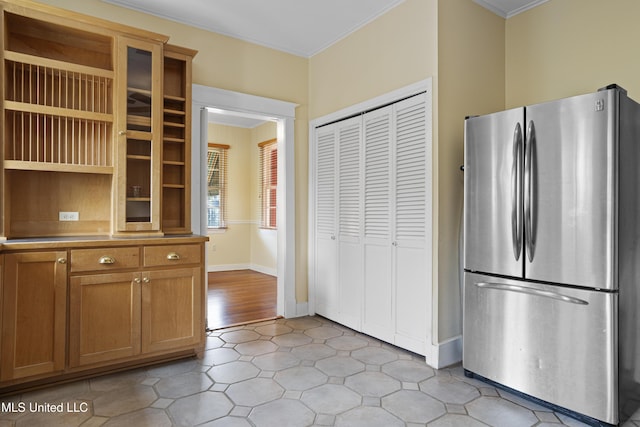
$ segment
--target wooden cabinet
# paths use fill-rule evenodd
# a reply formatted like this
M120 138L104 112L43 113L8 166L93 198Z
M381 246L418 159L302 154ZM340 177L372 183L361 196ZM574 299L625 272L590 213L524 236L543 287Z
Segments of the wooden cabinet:
M0 0L0 221L0 239L3 249L0 301L0 391L34 380L109 370L114 363L123 366L202 352L204 341L204 237L184 237L190 233L191 153L191 61L197 51L168 45L166 36L34 2L21 0ZM163 233L176 235L165 239Z
M2 65L0 69L0 151L3 156L0 165L0 239L90 235L146 235L173 234L190 233L191 61L196 51L165 45L169 37L43 5L15 0L0 0L0 38Z
M197 51L165 44L164 53L163 73L164 77L163 88L164 115L162 161L162 229L165 234L180 234L189 233L191 228L191 184L191 171L190 167L191 151L191 98L191 74L192 60Z
M203 325L201 324L202 312L201 269L197 267L165 270L151 270L142 274L142 324L141 328L142 340L142 353L148 353L197 344L201 339Z
M69 360L71 368L109 363L114 361L187 348L198 348L203 344L204 334L203 298L204 294L201 263L203 244L181 244L177 245L153 245L107 248L77 249L71 251Z
M162 83L162 44L118 37L118 55L122 65L118 68L119 99L118 122L116 210L116 228L115 233L135 231L160 231L160 160L163 116Z
M138 274L128 273L111 273L71 277L70 290L69 362L72 368L137 355L140 351L140 289ZM134 275L138 280L134 281Z
M67 296L67 251L47 251L41 252L9 253L4 255L4 271L2 283L2 354L0 370L0 379L3 381L49 374L63 371L65 364Z

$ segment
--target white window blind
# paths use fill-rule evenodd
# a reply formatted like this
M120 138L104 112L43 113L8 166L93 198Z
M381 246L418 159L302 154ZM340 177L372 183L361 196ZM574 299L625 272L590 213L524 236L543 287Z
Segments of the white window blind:
M226 228L227 184L227 154L229 146L220 144L209 143L207 157L207 181L208 185L207 202L207 224L208 228Z
M277 139L272 139L258 144L259 148L260 200L261 198L261 227L274 229L278 226L276 218L277 212Z

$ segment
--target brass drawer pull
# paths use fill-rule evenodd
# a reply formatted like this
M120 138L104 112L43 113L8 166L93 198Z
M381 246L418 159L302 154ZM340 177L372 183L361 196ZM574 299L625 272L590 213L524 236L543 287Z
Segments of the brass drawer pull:
M102 264L114 264L116 259L110 256L103 256L99 258L99 263Z
M67 261L66 258L61 258L63 257L59 258L58 257L57 262L60 264L66 264Z
M172 252L173 253L169 253L166 258L169 260L180 260L180 255L178 253Z

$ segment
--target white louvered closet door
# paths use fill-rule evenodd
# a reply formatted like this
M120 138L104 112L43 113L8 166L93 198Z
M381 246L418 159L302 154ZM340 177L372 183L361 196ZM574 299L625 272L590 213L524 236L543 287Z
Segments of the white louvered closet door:
M389 342L394 341L394 303L392 269L392 210L393 206L391 161L393 140L393 106L388 106L363 115L364 162L363 166L364 230L363 238L364 264L364 305L362 330L366 333Z
M347 326L356 329L361 328L362 285L363 281L362 272L361 227L361 173L360 163L362 135L361 117L354 117L337 123L338 165L338 257L338 281L339 321Z
M421 354L425 353L428 322L426 305L431 303L431 296L427 294L427 285L431 278L431 167L430 158L431 148L429 142L424 94L394 104L395 122L394 179L394 229L393 233L395 290L395 325L396 331L395 344Z
M316 313L336 320L338 313L337 268L337 224L336 219L337 213L336 206L336 170L336 125L329 125L318 129L316 135L316 198L315 202L316 208L316 240L315 279Z

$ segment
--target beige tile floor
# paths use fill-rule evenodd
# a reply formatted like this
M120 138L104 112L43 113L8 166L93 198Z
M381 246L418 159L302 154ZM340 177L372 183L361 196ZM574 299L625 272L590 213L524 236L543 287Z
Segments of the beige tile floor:
M206 355L200 360L195 358L76 382L0 399L5 411L12 401L16 408L25 404L25 412L0 412L0 426L203 426L219 427L264 426L284 427L321 426L373 427L414 426L454 427L463 426L580 426L584 424L481 382L465 377L460 366L437 370L429 368L422 357L386 344L319 317L306 317L289 320L282 319L212 332L208 335ZM56 409L61 402L63 412L31 412L30 403L48 404ZM627 422L627 426L640 426L640 420Z

